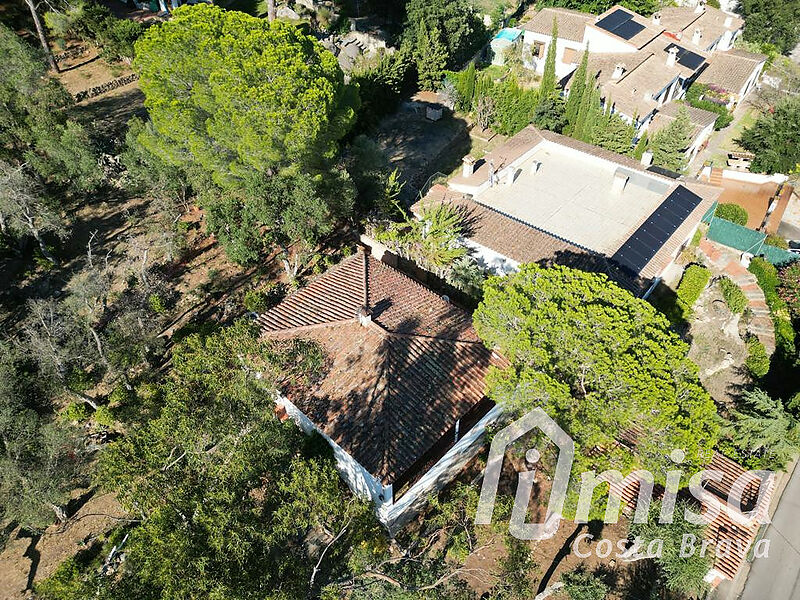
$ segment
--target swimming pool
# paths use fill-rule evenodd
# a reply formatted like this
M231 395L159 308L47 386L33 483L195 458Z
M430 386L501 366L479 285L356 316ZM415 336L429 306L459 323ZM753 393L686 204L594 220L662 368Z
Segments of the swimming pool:
M496 34L494 39L499 40L505 40L512 41L516 40L518 36L522 33L521 30L513 28L504 28Z

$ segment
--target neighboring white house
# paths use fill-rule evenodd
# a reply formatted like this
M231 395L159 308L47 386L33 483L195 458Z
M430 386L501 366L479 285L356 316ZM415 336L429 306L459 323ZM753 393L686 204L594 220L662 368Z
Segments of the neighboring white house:
M541 74L544 70L545 57L552 39L552 30L554 18L557 22L558 30L556 61L556 74L558 79L562 79L575 69L579 54L585 47L584 40L584 32L588 23L594 20L594 15L577 11L559 8L543 8L521 26L524 31L523 57L526 65Z
M461 205L468 215L469 231L466 237L481 262L498 273L513 271L519 263L531 262L564 264L585 270L602 272L638 295L644 295L671 265L692 237L704 215L720 195L722 189L685 178L677 179L634 159L564 136L529 126L477 162L466 159L462 173L450 179L446 187L438 186L411 208L417 215L425 205L447 203Z
M293 418L306 433L317 432L332 446L339 472L354 493L373 501L378 519L394 532L426 504L428 497L452 480L483 446L486 427L499 417L501 411L484 394L484 377L490 365L506 366L504 359L484 346L471 326L471 316L421 284L370 255L363 249L336 265L256 319L264 336L273 339L305 339L317 342L326 353L326 373L312 391L284 390L275 398L280 415Z
M671 102L661 107L645 128L651 135L674 121L682 108L686 110L692 123L692 130L690 134L690 144L685 150L687 164L691 163L703 148L714 130L715 121L718 117L717 113L696 108L677 102Z

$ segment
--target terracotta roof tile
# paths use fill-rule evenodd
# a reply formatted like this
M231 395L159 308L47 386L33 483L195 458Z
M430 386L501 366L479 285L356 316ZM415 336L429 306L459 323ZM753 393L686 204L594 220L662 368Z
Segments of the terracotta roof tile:
M594 21L595 15L570 9L547 7L533 13L531 19L520 25L521 29L544 35L551 36L554 17L557 22L559 38L565 39L577 42L582 42L586 25Z
M471 327L471 317L424 286L360 251L337 265L259 317L264 335L273 338L303 337L318 341L325 349L330 365L324 379L311 394L293 394L289 399L324 432L372 474L388 485L404 475L457 421L484 398L484 377L491 364L504 365L504 360L484 347ZM357 320L357 312L366 301L373 321L365 326Z
M697 81L701 83L712 84L722 87L731 93L739 93L755 69L767 58L762 55L738 50L731 51L715 53L709 65L699 76Z

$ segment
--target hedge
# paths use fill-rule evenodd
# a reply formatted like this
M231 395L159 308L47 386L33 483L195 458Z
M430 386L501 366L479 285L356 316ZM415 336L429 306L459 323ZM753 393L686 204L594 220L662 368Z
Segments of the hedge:
M760 287L764 293L766 302L772 315L775 329L776 347L784 352L786 356L795 356L795 332L789 316L788 306L778 293L778 289L780 285L777 268L762 257L756 257L751 260L749 270L756 278Z
M747 211L739 205L730 203L722 203L724 204L719 204L715 212L715 216L740 225L745 226L747 225L748 217Z
M748 305L748 300L743 291L730 279L724 276L719 282L723 297L728 307L732 313L739 314L743 313Z
M684 317L688 319L692 312L692 307L699 297L707 285L711 276L711 272L705 267L695 264L688 267L684 273L677 290L677 295L678 305L682 310Z
M715 130L719 130L725 127L731 123L733 119L733 113L728 110L726 106L701 97L710 90L709 86L705 84L694 83L689 88L685 96L685 100L690 106L708 111L717 113L718 115L714 125Z
M748 355L745 361L745 366L754 378L759 379L763 377L769 372L770 364L770 359L763 344L757 338L753 337L747 340L747 347Z

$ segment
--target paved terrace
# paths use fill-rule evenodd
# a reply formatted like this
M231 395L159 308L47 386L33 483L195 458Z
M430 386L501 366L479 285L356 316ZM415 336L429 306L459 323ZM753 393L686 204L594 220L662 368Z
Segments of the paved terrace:
M539 145L522 164L514 182L507 186L501 170L500 183L475 195L476 201L581 246L610 256L628 239L632 231L660 205L672 185L664 179L631 170L559 145L545 142ZM616 175L629 178L621 193L612 189Z

